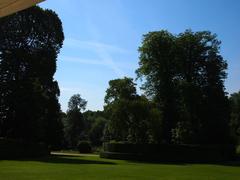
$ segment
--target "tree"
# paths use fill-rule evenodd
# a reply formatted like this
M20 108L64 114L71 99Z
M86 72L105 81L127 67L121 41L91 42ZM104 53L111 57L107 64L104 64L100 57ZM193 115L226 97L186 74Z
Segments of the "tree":
M193 33L190 29L178 35L173 35L166 31L151 32L145 35L143 41L142 45L139 49L140 53L140 66L136 72L139 78L143 76L146 80L143 87L147 95L154 99L162 113L162 117L164 140L169 143L173 142L188 143L225 143L229 140L228 135L229 106L223 82L226 77L225 71L227 67L227 63L219 53L220 43L217 39L215 34L205 31Z
M72 148L76 148L79 141L83 139L84 137L84 119L83 115L81 111L86 109L87 101L81 98L82 97L78 94L74 94L70 99L68 103L68 107L66 120L64 123L64 127L65 139L67 140L68 146Z
M81 98L80 94L76 94L74 95L70 98L70 99L68 103L68 109L71 110L76 110L78 111L85 110L87 103L87 101Z
M106 104L110 104L112 102L122 99L126 99L130 100L134 98L136 95L136 90L135 86L136 84L134 83L132 78L129 78L125 77L122 79L117 79L109 81L109 87L106 91L105 102Z
M161 31L157 32L151 32L145 35L142 45L139 49L140 55L139 69L136 71L139 78L145 76L146 82L142 87L145 91L147 96L151 97L158 105L162 112L163 134L163 139L167 142L171 142L171 130L174 126L178 120L178 112L177 105L178 95L176 89L175 77L177 77L177 73L176 69L178 66L177 62L174 57L175 53L175 37L167 31Z
M106 132L105 136L109 136L110 139L113 139L118 141L123 140L121 141L126 141L127 136L128 132L128 116L128 102L136 97L136 92L135 83L133 83L133 79L131 78L124 77L123 79L117 79L109 81L109 87L106 91L105 102L106 106L104 108L105 113L107 114L107 118L110 120L107 125L106 128Z
M229 97L231 108L231 120L230 125L232 132L231 132L233 137L234 137L235 140L239 139L238 140L238 144L239 142L240 130L240 90L239 92L231 94L230 99Z
M102 144L103 140L103 133L105 126L106 122L107 124L107 119L106 119L103 111L92 111L88 110L83 113L85 123L84 130L86 135L89 139L90 140L92 145L95 146L99 146Z
M134 100L130 101L127 105L128 109L128 134L127 138L128 142L135 143L161 143L162 131L161 115L159 111L156 108L155 104L151 102L144 96L137 96Z
M140 96L137 95L135 85L133 82L133 79L124 77L126 78L121 79L111 80L109 83L109 87L106 92L105 101L106 105L104 108L105 113L108 120L105 128L104 139L107 140L125 141L133 143L144 143L155 142L159 140L157 136L156 129L152 123L156 123L155 126L159 128L158 131L159 133L161 129L159 125L161 120L159 115L155 110L153 105L149 101L146 97Z
M107 122L107 120L103 117L97 117L92 125L91 129L90 130L89 135L92 145L97 146L98 146L102 145L103 139L103 134L105 126Z
M58 98L60 93L57 81L53 80L56 69L56 65L57 55L62 47L64 36L61 22L56 13L50 10L45 10L36 6L12 15L0 19L0 94L1 98L0 105L0 136L12 138L18 138L30 141L45 142L50 145L56 141L55 132L59 131L57 127L61 128L59 117L60 107L58 102Z

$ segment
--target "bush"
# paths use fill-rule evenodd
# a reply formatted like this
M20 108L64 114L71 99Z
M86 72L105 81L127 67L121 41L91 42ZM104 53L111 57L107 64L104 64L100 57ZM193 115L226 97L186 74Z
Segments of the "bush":
M143 160L157 161L184 162L209 162L216 161L233 160L235 157L235 146L231 145L184 145L162 144L132 144L110 143L105 143L103 147L103 152L99 155L104 158L122 159Z
M41 143L39 143L27 142L22 140L10 139L0 138L0 159L6 159L25 158L46 156L50 154L50 152L45 144Z
M91 153L92 151L91 143L88 141L80 141L77 146L79 152L82 153Z

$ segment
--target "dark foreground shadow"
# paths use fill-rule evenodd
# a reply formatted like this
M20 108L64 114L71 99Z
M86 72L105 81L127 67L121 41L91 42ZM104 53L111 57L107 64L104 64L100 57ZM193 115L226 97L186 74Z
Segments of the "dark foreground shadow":
M97 160L81 159L83 156L65 155L49 155L49 156L41 158L24 158L14 159L5 159L3 160L8 160L25 161L33 161L49 163L58 164L103 164L114 165L117 163L101 160Z
M52 155L46 158L41 159L42 162L51 163L55 163L72 164L109 164L113 165L117 163L115 163L102 160L97 160L97 161L95 160L81 159L81 156L64 155Z
M34 161L47 163L58 164L84 164L89 164L116 165L117 163L111 161L107 161L103 158L99 160L81 159L85 156L73 155L49 155L51 156L40 158L35 158L7 159L0 159L0 161L3 160L7 160L26 161ZM232 161L210 162L212 161L206 162L190 162L164 161L144 160L126 160L127 162L132 163L139 163L150 164L169 165L180 165L187 166L197 164L217 165L225 166L240 167L240 158L237 159Z
M155 161L149 160L151 161L147 160L128 160L129 163L141 163L154 164L171 165L192 165L196 164L215 165L225 166L240 167L240 159L235 159L237 160L227 161L213 161L197 162L189 161L185 162L169 161L171 162L167 161Z

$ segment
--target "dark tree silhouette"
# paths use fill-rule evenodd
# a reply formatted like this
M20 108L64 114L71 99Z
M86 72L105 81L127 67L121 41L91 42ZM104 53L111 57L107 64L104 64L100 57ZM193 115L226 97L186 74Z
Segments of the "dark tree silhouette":
M125 77L122 79L117 79L109 81L109 87L106 91L105 102L106 104L110 104L111 102L116 101L120 99L126 99L130 100L134 98L136 95L136 90L135 86L136 84L134 83L132 78L129 78Z
M85 124L83 115L81 111L85 109L87 102L86 100L82 99L80 95L78 94L74 94L70 99L68 103L68 107L67 114L66 119L65 117L64 128L65 138L70 149L71 148L76 148L79 141L84 139L84 132Z
M94 121L94 123L93 123L89 133L89 137L92 144L92 145L97 146L98 146L102 145L103 139L103 134L105 126L107 122L107 120L103 117L97 117Z
M91 142L92 145L95 146L99 146L102 144L103 140L103 134L105 126L107 122L107 120L103 111L91 111L89 110L83 113L85 125L85 127L84 129L85 133Z
M146 80L143 88L148 96L154 99L162 113L163 133L165 142L169 143L173 142L182 143L227 143L229 140L228 135L229 107L224 85L224 79L227 77L225 71L227 67L227 63L219 53L220 41L217 40L216 35L206 31L193 33L190 29L178 35L173 35L166 31L151 32L145 35L143 41L142 45L139 49L140 57L139 67L137 71L138 77L144 77Z
M105 129L104 137L106 141L112 140L121 141L125 141L133 143L143 143L156 142L160 141L159 133L161 129L161 117L159 111L156 111L155 107L146 97L137 95L136 90L135 83L133 83L133 79L124 77L126 78L111 80L109 83L109 87L106 92L105 101L106 105L104 108L105 113L108 120Z
M140 61L139 63L140 67L137 71L138 78L144 76L146 79L145 85L144 83L143 88L148 96L154 99L158 104L162 112L163 124L163 137L166 142L171 142L171 130L174 126L178 120L177 104L177 100L178 95L176 91L176 84L174 80L176 73L177 63L174 58L175 54L175 44L174 46L175 37L167 31L162 31L158 32L152 32L144 35L144 39L142 45L139 49L140 55Z
M58 102L58 97L60 93L57 82L53 77L55 73L57 56L62 46L64 36L61 22L56 13L50 10L44 10L39 7L33 7L10 16L8 16L0 19L0 94L1 98L0 107L0 136L11 138L18 138L31 141L38 141L47 142L49 145L54 144L61 135L59 128L61 124L59 117L60 106Z

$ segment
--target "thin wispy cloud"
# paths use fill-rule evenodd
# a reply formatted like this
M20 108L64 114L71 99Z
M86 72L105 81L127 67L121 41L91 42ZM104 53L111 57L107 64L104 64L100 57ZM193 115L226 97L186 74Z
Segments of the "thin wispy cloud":
M106 64L120 77L124 77L124 73L125 74L113 60L110 54L110 53L107 52L106 49L102 48L104 47L100 47L96 49L97 52L99 56L105 64Z
M102 60L88 59L78 57L66 56L61 56L59 57L62 61L71 62L83 64L95 65L99 65L108 66L108 64L104 63Z
M64 59L67 61L83 63L87 64L102 65L108 66L110 68L120 77L123 77L125 73L123 71L114 61L111 55L111 53L127 53L127 50L120 48L116 46L98 42L92 41L82 41L77 39L71 38L69 38L65 40L65 47L72 48L76 48L81 49L85 48L89 49L97 54L98 60L83 59L78 57L63 57L63 61Z
M90 49L92 50L100 48L110 52L121 53L128 53L128 50L125 49L117 46L104 43L95 41L84 41L73 38L66 38L64 42L64 46L72 48Z
M83 58L76 56L64 56L63 55L59 56L59 58L61 61L68 62L83 64L90 65L103 66L108 68L113 69L116 71L118 71L119 67L121 69L136 69L137 67L137 66L130 63L124 63L121 61L120 61L117 63L112 64L111 60L108 60L103 57L104 58L95 59L91 59ZM107 59L107 54L106 57ZM122 73L124 72L119 72Z

